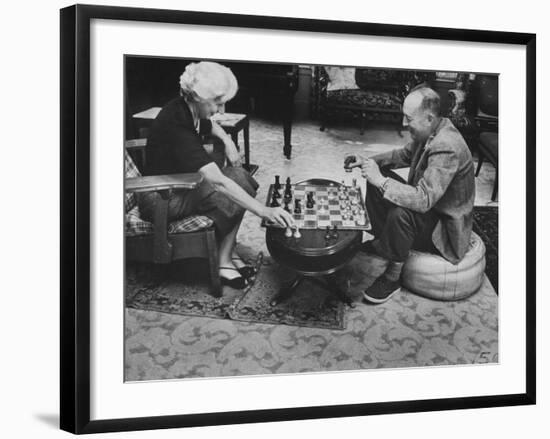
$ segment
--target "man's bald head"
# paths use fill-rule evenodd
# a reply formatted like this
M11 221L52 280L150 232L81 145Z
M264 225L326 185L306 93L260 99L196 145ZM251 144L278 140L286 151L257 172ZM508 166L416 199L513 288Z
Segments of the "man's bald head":
M420 141L425 141L430 134L435 130L440 118L440 97L435 91L428 87L423 86L412 90L406 98L403 104L403 125L407 127L413 139Z
M440 116L440 98L439 94L432 89L428 87L423 86L418 88L414 88L405 99L404 106L409 103L414 110L419 110L423 112L430 112L433 116L438 117Z

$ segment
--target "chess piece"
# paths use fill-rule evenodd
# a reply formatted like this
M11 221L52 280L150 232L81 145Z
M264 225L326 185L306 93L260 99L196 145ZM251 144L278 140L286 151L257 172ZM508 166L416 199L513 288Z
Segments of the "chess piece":
M315 203L313 198L313 194L312 192L308 192L307 197L306 203L306 207L309 209L311 209L314 207L314 203Z
M355 155L350 155L346 157L345 156L344 164L344 168L346 172L352 172L352 168L350 166L351 164L356 162L357 160Z
M274 196L273 195L270 206L273 207L279 207L280 205L277 200L278 199Z
M298 239L301 238L301 234L298 227L296 227L294 233L294 238Z
M285 237L289 238L292 237L292 231L290 227L287 227L285 231Z
M294 213L297 214L301 214L302 209L301 208L300 200L299 199L295 199L295 204Z
M365 225L365 213L363 210L359 210L357 220L357 224L361 226Z
M289 200L288 202L285 198L284 205L284 210L288 212L289 213L291 213L291 210L289 206Z
M288 187L285 187L285 198L292 198L292 190L290 186L286 186Z
M279 190L281 186L280 180L280 176L278 175L275 176L275 181L274 186L276 190Z
M289 178L287 178L287 182L285 188L284 194L284 198L289 200L292 199L292 192Z

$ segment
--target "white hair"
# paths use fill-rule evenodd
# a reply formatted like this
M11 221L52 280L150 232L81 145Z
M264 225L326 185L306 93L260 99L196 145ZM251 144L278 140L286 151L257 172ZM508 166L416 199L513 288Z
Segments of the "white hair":
M238 89L238 84L234 75L230 69L220 64L213 62L204 61L197 63L190 63L180 77L181 94L198 102L209 100L214 100L220 103L225 103L234 97Z

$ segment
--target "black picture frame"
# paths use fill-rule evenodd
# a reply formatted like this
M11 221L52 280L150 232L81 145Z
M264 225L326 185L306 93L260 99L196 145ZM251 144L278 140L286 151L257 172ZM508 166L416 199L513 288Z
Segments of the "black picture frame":
M536 294L536 205L535 141L536 137L536 34L518 33L306 19L118 7L76 5L60 10L61 132L61 253L60 330L61 338L60 363L60 429L78 434L198 426L370 415L535 404L536 398ZM472 42L500 43L526 46L526 137L527 155L526 240L526 358L525 393L501 395L308 407L216 413L187 414L169 416L90 420L90 189L90 22L94 19L118 20L299 31Z

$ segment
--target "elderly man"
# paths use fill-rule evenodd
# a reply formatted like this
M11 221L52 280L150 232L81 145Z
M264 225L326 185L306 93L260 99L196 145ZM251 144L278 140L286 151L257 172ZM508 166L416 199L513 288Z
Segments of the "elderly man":
M381 303L386 301L399 289L401 269L410 249L437 253L453 264L457 264L467 252L472 226L475 191L474 168L471 154L462 136L448 119L440 117L440 99L438 94L429 87L414 89L406 98L403 105L403 125L408 128L412 141L402 148L375 155L368 159L358 156L348 167L362 167L362 174L367 180L366 206L370 215L375 239L364 244L363 250L382 259L386 270L364 293L365 299L372 303ZM388 169L410 167L407 183Z

